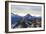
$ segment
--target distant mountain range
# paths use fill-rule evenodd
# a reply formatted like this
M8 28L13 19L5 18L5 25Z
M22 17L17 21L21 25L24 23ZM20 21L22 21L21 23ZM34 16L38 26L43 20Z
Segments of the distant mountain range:
M16 15L12 13L11 16L11 20L12 24L16 23L17 22L21 19L24 18L26 20L38 19L42 17L40 16L38 17L30 15L30 14L25 15L24 17L17 15Z

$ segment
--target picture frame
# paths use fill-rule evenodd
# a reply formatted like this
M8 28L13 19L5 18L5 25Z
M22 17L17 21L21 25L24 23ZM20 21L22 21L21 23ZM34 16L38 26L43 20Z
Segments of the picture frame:
M18 32L37 32L37 31L45 31L45 3L40 3L41 2L5 1L5 31L6 33L18 33ZM19 18L20 16L23 16L20 18L22 20L22 25L20 25L21 23L19 23L21 21L17 20L17 19L20 19L15 16L18 16L19 15ZM29 20L25 17L26 14L26 16L29 15L29 16L32 16L30 18L28 16ZM19 25L16 26L15 24L18 23ZM32 24L30 24L30 23L33 23L33 27ZM28 23L29 20L31 21ZM33 23L34 22L36 21L36 23ZM32 21L32 20L35 20L35 21ZM31 15L29 15L30 13ZM32 20L30 20L31 18ZM39 23L37 23L38 21ZM28 25L29 23L30 25ZM40 24L40 26L38 24ZM37 11L35 12L35 11ZM20 11L21 11L21 12ZM13 16L14 16L14 17ZM39 16L40 16L40 17ZM23 18L24 17L24 18ZM35 18L34 18L35 17ZM17 19L16 18L17 18ZM36 20L35 19L36 19ZM39 20L40 19L40 20ZM27 20L27 21L26 21ZM17 22L16 21L17 21ZM19 21L19 22L18 22ZM24 23L24 24L23 23ZM26 23L26 24L25 24ZM37 23L37 24L36 23ZM24 24L25 24L25 25ZM38 25L38 26L37 25Z

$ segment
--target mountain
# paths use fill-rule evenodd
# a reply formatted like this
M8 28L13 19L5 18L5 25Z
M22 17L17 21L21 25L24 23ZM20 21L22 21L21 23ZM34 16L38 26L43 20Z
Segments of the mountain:
M18 22L18 19L19 21L22 17L18 15L12 14L11 15L11 20L12 24L16 24L14 23Z
M13 28L20 27L18 26L22 25L20 26L24 28L30 26L32 23L32 21L39 20L40 21L41 20L41 16L38 17L30 15L30 14L25 15L24 17L16 14L14 14L12 12L11 17L11 22L14 26L13 27ZM16 25L14 25L14 24L15 24Z
M27 15L23 17L26 19L31 19L33 17L29 14L28 13Z
M23 17L16 14L16 15L12 13L11 16L11 20L12 24L16 23L17 22L23 18L28 21L30 21L34 19L38 19L42 17L38 16L40 17L33 16L29 14L28 14Z
M31 21L37 19L41 19L41 16L36 17L38 16L33 16L29 14L28 14L24 16L24 19L28 21Z

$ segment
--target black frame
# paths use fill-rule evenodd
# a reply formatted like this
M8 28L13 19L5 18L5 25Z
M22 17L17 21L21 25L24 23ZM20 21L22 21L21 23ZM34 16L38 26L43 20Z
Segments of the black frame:
M25 32L34 32L41 31L45 31L45 3L35 2L26 2L22 1L24 2L20 1L5 1L5 32L8 33L14 33ZM32 4L30 3L35 4L43 4L44 6L44 30L38 30L26 31L18 31L12 32L8 32L9 28L8 30L8 20L9 16L8 9L8 3L11 2L16 3L14 2L19 3L28 3Z

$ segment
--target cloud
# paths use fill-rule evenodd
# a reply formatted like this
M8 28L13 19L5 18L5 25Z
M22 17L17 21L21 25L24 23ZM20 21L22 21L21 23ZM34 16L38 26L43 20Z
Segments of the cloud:
M37 11L41 11L41 6L32 6L20 5L12 5L12 9L24 10L28 10Z
M26 14L24 15L28 14L35 15L40 15L41 17L41 8L42 10L41 6L32 6L20 5L12 5L12 9L11 7L12 13L19 14Z

